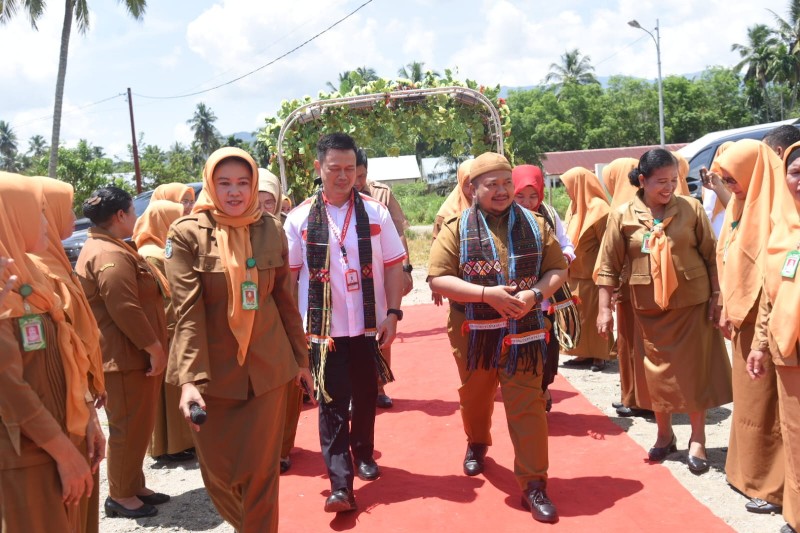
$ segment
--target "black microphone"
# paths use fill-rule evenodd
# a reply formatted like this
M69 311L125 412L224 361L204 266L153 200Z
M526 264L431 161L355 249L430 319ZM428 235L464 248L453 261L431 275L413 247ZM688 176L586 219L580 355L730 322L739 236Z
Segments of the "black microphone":
M190 417L192 422L197 425L202 425L206 421L207 417L207 413L199 404L195 402L190 402Z

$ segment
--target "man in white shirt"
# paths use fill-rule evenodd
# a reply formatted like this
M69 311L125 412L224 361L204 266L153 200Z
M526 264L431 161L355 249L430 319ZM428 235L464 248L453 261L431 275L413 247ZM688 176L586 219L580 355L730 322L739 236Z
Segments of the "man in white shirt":
M373 458L375 413L378 390L376 375L391 381L391 373L379 351L390 347L396 335L397 322L403 318L400 308L403 285L402 264L406 254L388 211L384 205L354 190L357 144L346 134L336 133L323 136L317 144L317 159L314 166L322 181L322 188L292 211L286 221L290 268L300 281L298 301L311 348L311 360L320 401L319 410L319 431L321 447L331 482L331 494L325 501L326 512L353 511L356 507L353 491L354 474L365 480L374 480L381 474ZM352 397L352 416L348 411Z

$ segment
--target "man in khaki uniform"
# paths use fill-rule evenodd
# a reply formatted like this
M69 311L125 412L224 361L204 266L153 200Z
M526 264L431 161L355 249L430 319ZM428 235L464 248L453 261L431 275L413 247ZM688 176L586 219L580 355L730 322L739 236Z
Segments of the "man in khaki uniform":
M548 460L545 402L541 387L545 343L552 325L543 318L540 303L565 282L567 265L557 241L541 217L514 204L514 191L510 163L500 154L486 153L474 160L470 177L476 205L447 221L434 242L430 256L429 287L450 300L448 333L462 385L459 390L461 412L468 443L464 464L465 475L474 476L483 472L486 451L491 442L490 427L496 389L500 383L515 455L515 475L523 493L522 502L537 521L554 522L558 520L557 510L546 496Z
M369 196L383 204L388 210L393 223L397 230L406 253L406 258L403 262L403 296L407 295L413 288L413 279L411 274L413 267L410 262L410 256L405 231L410 225L399 203L388 185L367 179L368 169L368 158L364 149L360 148L357 152L355 189L359 192ZM392 400L385 392L383 384L379 382L379 390L376 405L381 408L391 408L393 404ZM387 364L391 366L391 349L385 349L383 354Z

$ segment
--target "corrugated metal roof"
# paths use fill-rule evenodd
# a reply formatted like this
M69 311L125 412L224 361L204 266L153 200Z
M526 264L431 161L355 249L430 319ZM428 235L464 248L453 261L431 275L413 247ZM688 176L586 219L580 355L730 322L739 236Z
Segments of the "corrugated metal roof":
M638 159L647 150L660 147L660 144L650 146L642 146L602 149L582 150L558 152L548 152L544 154L543 167L546 175L560 175L574 167L583 167L593 171L597 165L605 165L620 157L633 157ZM675 151L683 147L686 143L667 144L666 148L671 151Z

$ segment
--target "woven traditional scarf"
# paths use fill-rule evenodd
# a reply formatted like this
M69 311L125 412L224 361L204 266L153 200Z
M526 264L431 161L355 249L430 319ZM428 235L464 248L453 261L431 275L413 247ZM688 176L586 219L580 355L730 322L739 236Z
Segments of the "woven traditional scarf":
M460 258L462 277L465 281L486 287L509 285L522 290L532 289L539 279L542 259L542 236L533 213L512 203L508 218L508 280L506 280L493 238L482 212L475 206L463 212L460 227ZM505 370L511 376L519 369L523 372L535 372L539 356L544 361L549 333L545 328L541 308L537 307L520 320L502 318L488 303L466 303L466 318L462 332L469 335L467 362L468 369L477 369L479 365L484 369L497 368L504 345L510 347Z
M330 351L335 350L335 343L330 335L332 304L330 270L329 224L323 192L320 187L315 195L310 208L307 230L307 262L309 270L308 308L307 315L307 335L310 345L310 358L317 388L327 402L332 401L325 388L324 373L327 356ZM369 218L360 195L353 190L351 197L355 214L362 287L365 336L371 340L379 377L385 383L395 380L380 351L376 337L377 329L371 239Z
M581 334L580 315L578 307L579 299L573 295L566 281L551 297L548 314L552 316L553 329L562 348L566 350L570 350L579 344ZM552 206L541 202L537 210L543 217L554 234L556 230L555 220L558 215Z

